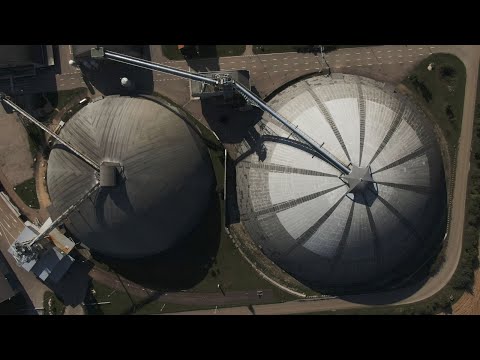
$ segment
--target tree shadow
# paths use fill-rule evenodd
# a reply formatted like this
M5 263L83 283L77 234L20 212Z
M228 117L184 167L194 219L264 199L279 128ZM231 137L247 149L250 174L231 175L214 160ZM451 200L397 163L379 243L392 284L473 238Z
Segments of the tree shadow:
M187 236L174 247L160 254L137 259L117 259L100 254L93 251L91 253L94 259L107 265L118 274L127 279L150 289L161 291L169 290L174 291L191 288L201 281L208 273L213 261L216 257L221 236L221 222L220 205L217 195L212 192L212 197L209 208L202 222Z
M84 307L87 314L88 315L104 315L101 305L98 304L98 300L94 295L92 291L94 287L93 288L93 283L91 278L88 284L88 288L85 296L84 301L85 306Z
M185 58L189 67L193 70L197 72L201 72L218 71L220 70L218 54L217 55L216 45L197 45L198 50L198 54L193 56L189 56Z

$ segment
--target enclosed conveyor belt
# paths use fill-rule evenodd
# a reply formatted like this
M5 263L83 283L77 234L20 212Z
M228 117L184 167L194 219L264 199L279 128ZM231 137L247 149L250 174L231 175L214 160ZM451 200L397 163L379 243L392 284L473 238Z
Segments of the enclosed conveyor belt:
M328 162L344 174L350 174L350 169L337 159L330 153L324 149L311 138L296 127L295 127L286 119L282 116L276 112L263 101L252 92L241 84L237 82L233 82L236 90L245 96L256 104L263 110L269 113L273 117L282 123L303 140L322 156L324 160Z
M220 86L228 84L233 85L236 90L245 97L256 104L263 110L267 112L287 127L316 151L320 157L344 174L349 174L351 170L307 135L294 126L286 119L271 108L262 100L241 84L232 80L222 83L218 80L212 78L167 66L155 63L141 59L110 51L103 48L92 48L91 52L92 58L104 58L143 68L154 70L193 80Z

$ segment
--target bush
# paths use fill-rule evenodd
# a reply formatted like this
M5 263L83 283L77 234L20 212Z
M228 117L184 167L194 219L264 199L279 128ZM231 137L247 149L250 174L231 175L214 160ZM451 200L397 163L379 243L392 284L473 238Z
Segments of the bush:
M440 74L442 79L445 80L449 80L453 79L456 75L456 70L452 67L447 65L440 67Z

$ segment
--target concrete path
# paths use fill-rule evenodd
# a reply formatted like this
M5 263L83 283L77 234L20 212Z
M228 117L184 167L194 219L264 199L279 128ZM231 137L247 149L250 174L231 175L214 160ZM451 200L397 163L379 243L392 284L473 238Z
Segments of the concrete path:
M247 56L254 55L253 50L253 45L246 45L246 48L244 54L243 52L243 56Z

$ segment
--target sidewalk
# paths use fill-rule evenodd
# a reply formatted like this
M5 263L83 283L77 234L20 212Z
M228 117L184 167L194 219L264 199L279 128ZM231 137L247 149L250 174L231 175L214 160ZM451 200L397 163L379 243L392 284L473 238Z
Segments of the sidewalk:
M244 53L243 56L245 56L256 55L253 52L253 45L246 45L246 48Z

